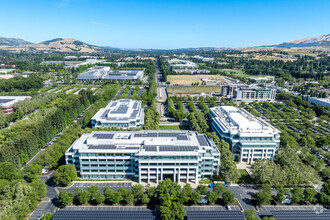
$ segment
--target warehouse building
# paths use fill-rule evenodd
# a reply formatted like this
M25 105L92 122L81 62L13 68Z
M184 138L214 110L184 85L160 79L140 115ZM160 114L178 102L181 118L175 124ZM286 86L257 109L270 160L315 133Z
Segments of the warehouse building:
M231 106L223 106L219 107L210 108L211 124L212 129L216 132L218 136L230 144L231 150L234 155L236 160L240 162L252 162L257 159L268 159L273 160L278 150L280 141L280 131L265 121L250 114L250 113L243 109Z
M77 79L80 80L100 80L103 75L110 71L110 67L102 66L94 66L96 67L89 68L88 71L85 72L78 75Z
M127 128L125 129L132 128L139 128L143 127L144 121L144 110L142 107L142 102L134 100L126 99L120 99L122 100L110 101L109 103L105 108L101 108L94 116L92 119L92 127L108 127Z
M210 178L215 174L219 174L220 158L220 152L212 140L208 139L205 134L199 134L193 131L126 131L117 132L107 131L94 131L94 132L84 134L72 144L65 154L66 163L74 165L77 170L78 176L84 179L131 179L138 182L157 183L167 178L171 179L176 182L191 182L198 183L200 179Z
M32 98L31 96L0 96L0 106L2 111L7 115L8 115L14 112L15 110L14 105L19 102L22 101L29 99L33 99Z

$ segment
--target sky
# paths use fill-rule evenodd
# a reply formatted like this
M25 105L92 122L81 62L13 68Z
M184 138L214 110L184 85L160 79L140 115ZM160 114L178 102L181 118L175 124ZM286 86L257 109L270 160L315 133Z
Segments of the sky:
M0 37L11 37L20 38L35 43L57 38L73 38L93 45L123 48L167 49L201 47L240 47L268 45L291 41L306 37L319 36L330 33L330 0L196 0L90 0L0 0Z

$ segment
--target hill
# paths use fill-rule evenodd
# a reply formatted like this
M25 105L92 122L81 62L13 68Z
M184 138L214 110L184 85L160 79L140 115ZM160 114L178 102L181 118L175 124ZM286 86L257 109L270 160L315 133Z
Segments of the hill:
M273 45L273 46L278 47L288 47L286 48L293 47L329 47L330 45L330 34L326 34L328 35L323 35L319 37L309 37L297 40L290 42L285 42L277 45Z
M22 39L18 38L10 38L0 37L0 45L3 46L22 46L27 44L31 44L31 43Z
M48 51L52 52L83 53L92 53L101 52L107 49L104 48L95 46L70 38L56 38L54 39L35 44L27 42L28 43L17 45L11 45L5 44L0 48L4 50L17 51Z

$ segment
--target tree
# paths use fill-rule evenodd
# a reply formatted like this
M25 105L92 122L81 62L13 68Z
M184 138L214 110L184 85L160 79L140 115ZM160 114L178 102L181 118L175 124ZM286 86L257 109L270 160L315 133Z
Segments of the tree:
M283 202L285 200L285 196L284 193L280 192L279 191L275 197L275 200L279 203Z
M147 194L143 194L141 200L141 204L148 204L150 201L150 199Z
M9 181L16 179L22 179L22 174L21 170L16 167L13 163L7 162L1 162L0 165L0 179L5 179Z
M68 165L63 165L61 166L55 171L54 176L53 178L55 183L61 186L68 186L71 182L77 178L77 175L75 167L73 165L67 164Z
M53 215L54 214L49 212L45 214L42 218L42 220L52 220Z
M84 204L90 200L90 196L91 197L89 192L87 191L80 191L78 195L78 200L80 204Z
M296 187L291 191L292 195L292 201L296 203L300 203L303 199L303 189L299 187Z
M123 199L120 193L119 192L115 192L112 198L109 199L111 203L115 203L114 204L118 203Z
M196 191L199 191L201 195L206 195L208 193L208 189L206 185L198 185L198 188L197 186Z
M305 201L312 203L316 202L318 200L314 197L317 195L317 191L313 188L306 188L305 191L304 195Z
M236 167L236 164L234 160L234 156L230 150L229 148L229 144L227 143L223 140L221 140L221 145L219 146L218 147L221 153L221 164L220 171L225 180L226 184L227 183L237 182L240 177L240 174Z
M209 192L207 195L207 199L209 203L215 203L219 197L219 194L216 192Z
M182 201L180 202L184 203L187 203L190 199L191 196L193 192L193 190L189 183L187 183L183 188L181 193L182 197Z
M255 210L249 209L248 209L244 211L245 218L248 220L257 220L260 219L255 216Z
M193 204L197 204L198 202L202 200L203 197L202 196L200 192L201 191L195 190L192 194L190 200Z
M233 193L230 191L226 191L225 193L224 191L222 198L223 198L223 202L226 204L230 204L234 203L235 199L235 197L234 193Z
M38 179L41 174L42 168L42 166L37 164L31 164L27 165L24 169L24 173L26 178L28 182L30 182L36 179Z
M32 186L34 190L35 194L39 200L40 199L41 199L45 197L47 193L47 190L46 185L44 181L40 179L35 179L37 180L33 180L30 184L30 186Z
M263 191L259 191L257 194L257 200L260 205L269 205L270 203L271 198L272 200L272 194L264 190Z
M96 204L100 204L104 202L105 200L105 196L103 194L99 193L95 194L94 197L93 202Z
M142 203L142 199L144 194L144 187L141 185L135 185L134 187L133 185L131 192L134 197L134 201L137 203L141 203L140 204Z
M221 194L226 191L226 189L222 184L218 184L213 187L213 191L219 194Z
M65 206L71 204L73 202L74 194L75 193L68 192L64 190L61 190L59 193L59 201L61 205Z
M113 200L111 199L114 197L114 193L113 189L112 189L108 186L103 189L103 190L105 198L106 201L111 204Z

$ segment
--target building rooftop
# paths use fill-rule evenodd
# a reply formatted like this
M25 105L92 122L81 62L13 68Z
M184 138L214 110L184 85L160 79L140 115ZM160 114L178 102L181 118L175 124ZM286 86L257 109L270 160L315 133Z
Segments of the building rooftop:
M279 132L277 129L265 121L261 119L254 116L243 109L231 106L224 106L220 107L215 107L210 109L216 116L215 120L218 123L225 133L238 134L242 137L243 136L249 137L258 136L262 136L266 137L269 136L273 136Z
M110 101L109 103L105 108L101 108L94 116L92 120L100 121L101 123L112 122L127 122L132 119L141 118L143 118L144 111L143 110L141 101L132 100L128 99L120 99L122 100Z
M20 101L22 101L26 99L30 99L33 97L29 96L0 96L0 106L6 107L4 106L10 106Z
M195 155L199 153L200 151L213 150L218 152L213 141L209 140L205 134L199 134L193 131L118 131L95 131L91 133L84 133L72 146L72 150L76 150L79 149L79 152L119 152L138 153L144 155L156 154L161 155L165 153L171 155L184 154Z

